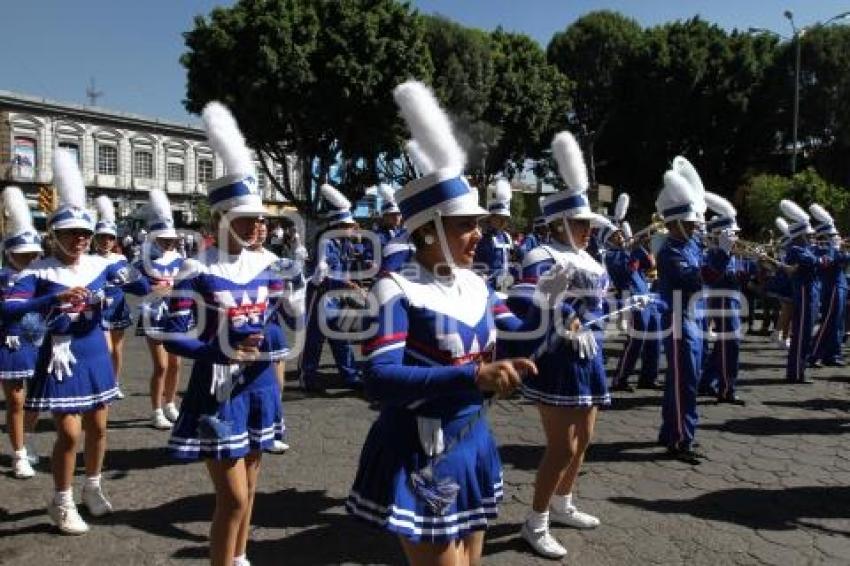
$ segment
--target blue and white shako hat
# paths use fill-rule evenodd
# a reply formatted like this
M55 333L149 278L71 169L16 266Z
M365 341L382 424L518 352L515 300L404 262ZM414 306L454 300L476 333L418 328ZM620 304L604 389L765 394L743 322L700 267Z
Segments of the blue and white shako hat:
M179 237L175 229L172 211L170 202L165 192L161 189L152 189L149 194L149 202L147 210L147 228L152 239L160 238L175 239Z
M598 238L603 243L607 243L610 237L617 233L623 231L623 227L630 203L630 198L629 194L624 192L619 195L615 205L613 217L611 219L611 224L600 228Z
M47 224L50 230L81 229L94 232L94 219L92 213L86 209L86 191L84 182L79 169L76 156L68 150L57 148L54 152L53 162L54 184L57 190L59 203L57 209L49 216Z
M788 231L789 237L793 239L799 236L810 234L814 234L815 232L810 223L810 218L803 208L793 201L789 199L784 199L780 201L780 209L785 217L789 219Z
M561 177L567 186L565 190L546 196L541 202L542 214L548 224L560 220L589 220L594 225L600 227L610 223L606 217L592 211L587 195L589 184L586 165L580 147L571 133L567 131L563 131L555 135L551 148Z
M708 232L717 234L723 231L740 231L740 228L736 221L737 215L737 211L733 204L725 198L717 194L710 192L706 192L704 197L708 208L716 214L707 221L706 228Z
M505 179L499 179L487 189L487 204L488 212L492 215L496 215L510 217L511 213L510 206L512 194L510 182Z
M326 183L320 186L320 191L325 208L324 218L328 226L332 227L355 224L356 223L351 212L351 203L342 193L330 184Z
M235 119L227 108L219 102L213 101L205 106L202 113L203 124L211 147L222 160L227 174L208 183L207 192L211 211L223 214L266 216L267 212L263 204L253 158Z
M20 188L13 186L8 186L3 192L3 206L5 218L4 227L3 249L11 253L42 253L41 239L33 224L29 206Z
M101 195L96 200L96 206L98 213L98 220L95 226L95 235L105 234L117 237L117 228L114 205L112 200L107 195Z
M673 161L673 165L670 170L666 171L663 178L663 186L656 200L656 210L665 223L673 221L688 221L700 223L704 223L707 206L705 199L705 190L700 178L695 169L684 157L678 156Z
M781 235L779 241L780 246L785 247L791 242L792 238L790 234L790 228L788 222L782 217L777 217L775 220L775 225L779 231Z
M485 216L489 213L479 205L478 193L462 175L467 158L453 134L450 120L440 106L431 90L419 81L408 81L394 88L394 98L411 133L414 144L408 143L407 149L421 177L413 180L396 192L395 197L402 214L404 226L409 232L413 232L425 224L442 216Z
M819 236L834 236L839 235L839 233L833 218L826 209L817 203L813 203L809 208L809 212L816 222L814 227L815 233Z
M381 209L381 214L399 214L401 212L395 199L395 192L391 186L385 183L382 183L377 186L378 193L382 200Z

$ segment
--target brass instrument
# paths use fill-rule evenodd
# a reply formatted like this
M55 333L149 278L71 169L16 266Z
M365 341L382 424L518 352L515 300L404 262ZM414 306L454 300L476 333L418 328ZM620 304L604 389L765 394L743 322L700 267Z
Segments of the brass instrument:
M775 258L772 252L775 252L770 244L764 244L738 238L735 242L731 252L745 258L751 259L756 261L764 267L771 270L775 270L782 266L782 262Z
M657 213L653 213L650 224L646 226L634 234L632 238L632 242L639 242L644 239L650 238L654 233L667 233L666 225L662 217Z

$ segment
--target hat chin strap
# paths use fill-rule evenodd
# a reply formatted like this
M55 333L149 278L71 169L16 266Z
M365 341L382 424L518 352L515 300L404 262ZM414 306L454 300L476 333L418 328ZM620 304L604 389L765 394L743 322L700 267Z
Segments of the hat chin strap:
M449 267L452 272L457 267L448 244L447 238L442 219L442 213L437 209L434 221L438 239L445 262Z
M568 219L564 213L561 217L563 228L567 238L568 244L571 248L578 251L582 249L575 241L571 230L569 226Z

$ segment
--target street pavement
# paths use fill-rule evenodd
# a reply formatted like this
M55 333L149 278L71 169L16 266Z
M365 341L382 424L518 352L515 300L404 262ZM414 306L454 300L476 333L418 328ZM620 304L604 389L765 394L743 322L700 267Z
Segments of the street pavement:
M618 396L610 409L601 413L575 497L581 508L602 518L601 528L583 532L557 527L552 530L569 549L568 562L586 566L612 564L849 564L850 555L850 368L812 369L813 385L787 385L784 381L784 353L761 337L747 337L743 348L739 394L749 402L744 408L701 400L698 439L710 459L697 467L666 459L655 442L660 416L660 392L644 390ZM214 501L203 464L175 464L164 449L169 433L150 429L147 390L149 362L143 340L128 335L126 368L120 382L128 397L112 407L103 482L117 513L92 521L92 531L82 538L56 535L44 510L53 485L44 458L36 478L22 482L11 477L8 439L3 436L0 467L0 564L205 564L207 532ZM376 414L365 399L339 387L327 350L323 359L328 392L319 396L304 396L290 373L285 405L290 452L281 456L265 455L248 554L253 564L402 564L403 558L395 540L348 517L343 507L366 432ZM485 563L506 565L546 563L531 556L517 532L530 505L535 471L542 452L543 439L535 407L515 397L495 404L488 416L501 446L505 478L505 499L499 517L486 534ZM37 442L43 456L52 444L51 423L43 418ZM612 341L607 365L613 368L622 344ZM75 489L78 499L83 477L79 467Z

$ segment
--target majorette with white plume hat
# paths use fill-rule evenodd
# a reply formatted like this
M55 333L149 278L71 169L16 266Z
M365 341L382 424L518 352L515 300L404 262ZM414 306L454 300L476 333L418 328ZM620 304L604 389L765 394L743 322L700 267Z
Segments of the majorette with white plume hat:
M107 195L101 195L96 200L96 206L98 214L93 244L93 250L98 254L119 266L127 275L127 280L138 275L135 269L130 267L125 255L113 252L113 247L117 237L117 226L113 201ZM104 329L111 332L113 344L112 351L113 364L115 368L116 378L120 376L123 358L121 354L123 330L132 325L130 310L121 287L116 285L106 287L106 297L102 315Z
M794 305L791 326L791 339L786 368L786 378L789 382L804 383L809 382L805 375L812 349L812 338L814 322L817 316L818 293L817 288L819 275L828 259L824 257L820 258L814 253L814 248L809 243L809 236L814 233L809 216L804 209L790 199L783 199L780 203L780 208L784 216L788 219L789 235L792 240L785 257L785 262L791 269L791 278Z
M821 205L815 203L809 206L809 211L816 222L815 229L819 244L817 253L822 261L827 260L820 274L821 286L820 292L821 302L821 323L815 338L810 363L841 367L845 365L842 353L844 333L845 312L847 308L847 281L846 270L850 261L850 252L844 250L832 215Z
M505 292L513 283L513 278L510 269L513 241L506 229L510 217L511 185L506 179L499 179L487 189L487 204L489 215L486 220L486 226L476 249L474 261L476 271L484 277L490 287Z
M702 371L703 327L703 315L691 306L692 298L702 292L703 282L701 274L702 250L695 237L698 225L703 222L707 207L704 187L694 167L684 157L675 157L671 168L663 175L663 187L656 201L656 210L661 216L669 231L657 256L658 274L658 289L662 300L670 307L662 313L662 330L667 331L664 350L667 357L667 372L659 442L666 447L671 456L691 464L698 464L703 456L694 449L697 420L697 388Z
M42 253L41 239L33 224L29 206L20 188L12 185L3 190L4 220L4 230L2 246L5 253L21 254Z
M611 227L602 228L600 237L607 247L604 257L605 266L613 284L623 297L639 296L649 293L649 284L645 273L655 268L655 261L645 248L638 246L630 248L627 244L632 238L631 227L626 219L630 202L629 193L621 193L616 202ZM660 328L659 312L654 307L625 314L631 321L622 354L619 358L612 380L612 390L632 392L634 388L627 382L640 359L641 367L637 385L642 388L653 388L658 374L658 364L660 352L660 344L654 333Z
M127 285L122 269L105 258L88 253L94 228L93 216L85 207L85 187L74 154L56 148L54 155L54 180L59 196L59 207L47 220L54 241L53 256L37 261L17 279L4 304L3 315L11 318L37 313L46 319L45 344L39 350L36 368L27 397L26 408L58 414L93 414L91 434L106 436L106 406L117 397L118 391L113 368L102 327L102 314L106 285ZM63 533L82 534L90 529L76 510L71 482L77 446L73 431L63 429L54 449L54 478L55 492L48 506L48 515ZM93 516L109 514L113 508L101 489L100 465L106 443L102 442L86 448L85 461L90 464L81 498ZM141 283L139 292L146 292Z
M740 337L741 282L747 274L747 268L742 259L733 253L739 229L737 222L737 210L726 198L708 191L704 196L708 207L715 215L707 221L707 229L712 236L713 245L706 250L703 267L703 277L708 290L707 303L710 311L717 314L714 319L714 329L718 334L701 379L700 387L715 392L719 403L744 404L735 391L739 369Z
M405 539L404 547L421 556L433 552L434 545L448 544L450 554L463 547L454 541L464 541L474 554L453 559L479 563L481 547L470 542L495 517L502 494L502 472L496 447L482 409L484 398L478 391L492 387L496 364L491 362L497 339L496 323L502 330L521 323L470 268L478 238L477 220L488 212L479 206L477 193L462 176L465 158L453 135L450 122L429 88L412 80L395 88L395 99L419 149L419 154L411 157L420 176L395 194L406 225L417 241L416 257L398 273L388 273L378 279L370 292L377 302L375 334L362 345L373 394L382 411L368 435L346 507L350 513ZM533 371L529 361L505 360L516 372ZM403 455L425 452L416 462ZM505 393L517 384L504 383ZM398 411L399 403L414 409Z

